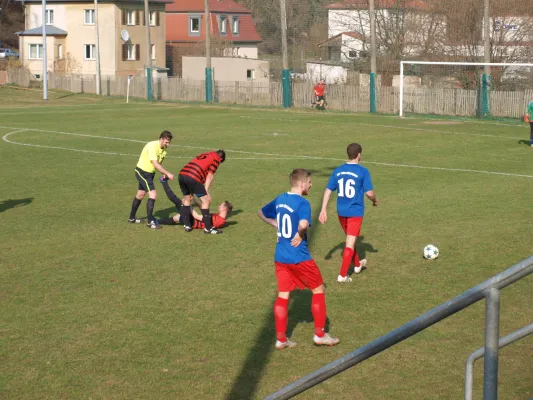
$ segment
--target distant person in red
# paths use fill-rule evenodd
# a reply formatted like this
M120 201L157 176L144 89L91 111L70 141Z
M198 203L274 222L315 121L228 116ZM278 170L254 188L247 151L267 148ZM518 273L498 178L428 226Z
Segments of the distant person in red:
M315 102L312 105L313 108L316 105L318 109L323 110L325 110L325 102L324 95L326 91L326 87L323 79L320 79L320 80L314 87Z
M215 173L220 164L225 161L225 154L224 150L218 150L200 154L183 167L179 173L178 180L180 188L184 196L182 201L181 212L181 220L187 233L193 231L191 216L191 211L190 207L194 194L201 200L201 211L205 225L204 234L220 234L224 232L217 229L212 226L211 216L209 209L211 198L209 194L209 190Z

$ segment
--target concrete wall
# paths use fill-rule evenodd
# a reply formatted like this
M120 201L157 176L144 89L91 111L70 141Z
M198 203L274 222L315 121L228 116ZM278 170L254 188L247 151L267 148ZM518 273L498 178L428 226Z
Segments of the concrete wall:
M237 81L241 82L250 81L268 84L270 81L269 61L253 59L222 57L214 57L211 59L214 72L214 79L217 81L236 82ZM205 57L194 57L182 56L182 78L192 80L205 80L205 70L206 64ZM247 70L253 70L253 79L247 79Z

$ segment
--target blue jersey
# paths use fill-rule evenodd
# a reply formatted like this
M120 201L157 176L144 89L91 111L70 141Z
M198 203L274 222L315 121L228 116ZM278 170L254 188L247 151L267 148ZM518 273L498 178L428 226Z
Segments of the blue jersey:
M373 187L369 171L364 167L358 164L345 163L334 170L327 184L327 189L333 191L337 191L337 212L339 216L346 217L364 217L364 196L367 191L373 190Z
M283 193L261 209L265 217L277 220L278 229L277 234L278 237L275 254L275 261L288 264L295 264L312 259L307 246L307 234L297 248L290 245L291 241L298 231L299 222L302 220L307 220L311 226L311 209L309 201L296 193Z

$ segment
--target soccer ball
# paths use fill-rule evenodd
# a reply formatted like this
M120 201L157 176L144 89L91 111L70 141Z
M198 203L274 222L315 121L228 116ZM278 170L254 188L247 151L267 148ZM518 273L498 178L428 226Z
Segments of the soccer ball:
M437 247L431 244L429 244L425 246L423 250L423 257L426 259L431 260L436 259L439 255L439 251Z

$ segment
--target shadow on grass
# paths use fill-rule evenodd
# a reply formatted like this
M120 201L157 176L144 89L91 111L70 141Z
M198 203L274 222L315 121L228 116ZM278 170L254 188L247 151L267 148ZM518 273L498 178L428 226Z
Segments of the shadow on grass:
M527 146L531 146L531 144L530 140L520 140L519 139L518 144L523 144Z
M356 243L356 248L360 258L362 259L366 258L366 253L375 253L379 252L371 244L364 242L364 236L358 236ZM343 241L331 249L329 251L324 258L326 260L330 260L336 252L339 252L339 261L342 257L342 253L345 247L345 242Z
M30 204L33 200L35 198L26 198L24 199L11 199L0 202L0 212L3 212L13 208Z
M153 213L153 214L156 219L167 218L177 213L176 207L171 207L161 210L159 210Z
M273 311L273 305L277 295L272 299L269 312L266 314L255 339L254 345L249 349L248 354L242 366L239 374L235 380L230 391L225 398L227 400L236 400L253 398L259 383L264 376L264 370L270 359L275 348L276 335ZM298 323L305 322L313 322L313 317L311 311L311 302L312 294L308 289L301 291L295 291L291 293L289 309L288 313L289 317L287 331L287 336L291 335ZM317 226L318 220L318 216L322 199L318 199L319 203L314 208L312 226ZM311 249L315 230L311 229L308 233L308 247ZM329 317L326 322L326 332L329 328L330 322ZM309 332L310 338L312 338L314 331L312 327ZM281 382L280 385L287 384L291 382ZM313 174L321 172L319 171L313 171Z

